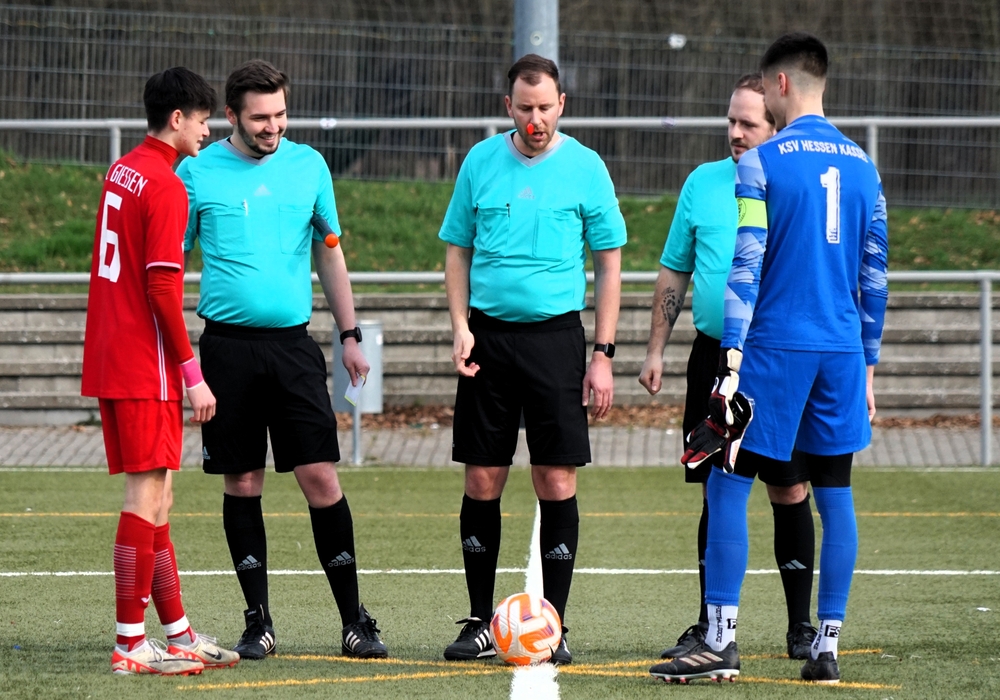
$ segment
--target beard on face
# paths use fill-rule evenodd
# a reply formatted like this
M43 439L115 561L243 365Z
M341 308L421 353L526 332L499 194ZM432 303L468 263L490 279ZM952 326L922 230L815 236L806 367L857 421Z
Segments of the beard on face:
M262 156L272 154L276 149L285 131L284 129L278 131L276 135L275 144L274 148L267 150L258 145L254 136L244 129L241 119L237 118L236 124L238 133L246 146L252 151Z

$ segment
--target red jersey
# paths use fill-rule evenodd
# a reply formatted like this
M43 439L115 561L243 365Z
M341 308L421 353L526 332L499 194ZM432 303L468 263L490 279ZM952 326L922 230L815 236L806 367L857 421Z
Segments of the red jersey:
M155 266L183 268L183 239L188 217L188 199L184 185L171 168L179 152L160 140L147 136L144 142L112 165L106 177L98 210L85 332L82 384L82 395L111 399L138 399L181 400L183 395L179 358L169 356L148 299L147 270ZM183 297L183 274L176 274L176 292L179 305Z

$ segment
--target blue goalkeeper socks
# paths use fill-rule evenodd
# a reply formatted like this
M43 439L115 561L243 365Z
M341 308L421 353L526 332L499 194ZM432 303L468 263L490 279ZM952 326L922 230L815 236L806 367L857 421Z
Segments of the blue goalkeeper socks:
M741 587L747 566L749 546L747 522L747 504L754 479L727 473L717 468L712 468L707 484L707 494L709 505L708 532L706 556L706 581L705 602L710 605L738 606Z
M816 505L821 517L823 531L820 561L820 571L818 597L818 619L823 620L841 621L845 619L847 602L858 550L858 535L851 487L814 487L813 492Z

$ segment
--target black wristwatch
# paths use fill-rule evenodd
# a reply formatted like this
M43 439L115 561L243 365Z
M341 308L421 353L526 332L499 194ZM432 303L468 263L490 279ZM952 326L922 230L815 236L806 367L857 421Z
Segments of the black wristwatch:
M604 344L595 344L593 348L594 352L602 352L610 359L615 356L615 345L612 343L606 343Z
M341 332L339 337L342 345L344 344L345 340L350 337L355 338L358 343L362 343L362 335L360 327L357 327Z

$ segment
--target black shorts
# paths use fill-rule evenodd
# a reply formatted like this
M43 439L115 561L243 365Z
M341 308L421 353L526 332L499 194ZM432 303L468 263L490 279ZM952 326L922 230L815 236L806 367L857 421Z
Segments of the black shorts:
M305 325L274 329L251 328L208 321L200 342L201 363L205 379L217 400L217 414L202 426L204 472L215 474L238 474L265 468L268 431L270 436L276 472L288 472L303 464L340 461L335 418L328 393L326 360L320 348L307 333Z
M582 390L586 367L586 340L579 312L572 312L534 323L517 323L501 321L473 309L468 323L476 341L469 359L481 367L474 377L460 377L456 396L452 460L479 466L510 466L516 447L521 415L523 411L531 465L581 465L591 460L586 406L582 406Z
M758 477L764 484L781 487L787 487L810 481L810 473L808 467L809 456L794 449L790 460L786 461L771 458L746 449L742 449L738 452L733 471L738 475L750 478Z
M687 381L685 408L682 425L684 449L688 447L687 437L708 415L708 403L713 387L719 365L720 341L698 330L687 364ZM712 466L722 466L722 452L720 452L713 455L693 469L685 468L685 482L690 483L706 483Z

